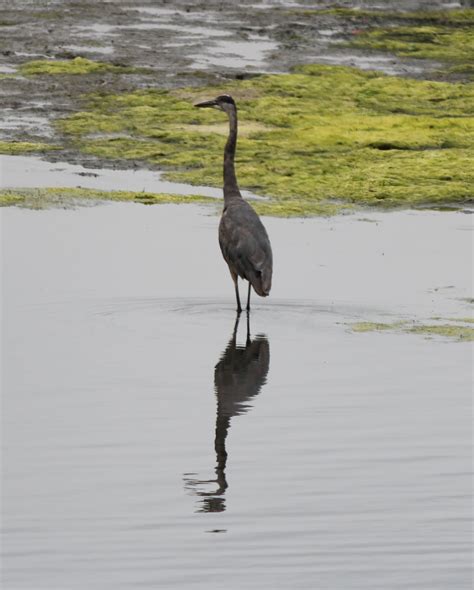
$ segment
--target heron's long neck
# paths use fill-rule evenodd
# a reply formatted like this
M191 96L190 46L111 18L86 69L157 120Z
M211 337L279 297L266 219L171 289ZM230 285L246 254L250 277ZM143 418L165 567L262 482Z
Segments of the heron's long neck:
M237 113L236 108L234 108L228 112L229 122L229 133L224 152L224 168L223 172L224 180L224 200L227 200L236 196L240 196L240 193L236 178L234 162L237 139Z

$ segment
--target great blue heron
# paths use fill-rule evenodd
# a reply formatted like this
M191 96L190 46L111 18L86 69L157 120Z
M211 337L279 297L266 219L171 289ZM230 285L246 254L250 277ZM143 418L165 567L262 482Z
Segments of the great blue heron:
M268 296L271 288L273 263L271 246L266 230L257 214L247 201L242 198L237 182L234 164L237 139L237 107L232 97L228 95L221 95L214 99L198 103L193 106L216 108L225 112L229 119L229 133L224 152L224 166L223 170L224 184L223 190L224 196L224 207L219 226L219 242L223 256L228 265L235 288L238 314L242 310L239 293L238 278L246 279L249 283L247 303L247 310L250 310L250 295L252 286L257 294L263 297Z

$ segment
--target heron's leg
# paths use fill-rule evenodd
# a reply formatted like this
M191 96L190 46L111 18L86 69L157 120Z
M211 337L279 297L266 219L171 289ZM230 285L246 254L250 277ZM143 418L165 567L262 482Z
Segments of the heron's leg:
M248 346L251 344L250 335L250 315L248 309L247 312L247 333L246 342L246 346Z
M251 284L249 280L248 292L248 296L246 310L249 311L250 311L250 302L251 288Z
M234 281L236 298L237 304L237 313L241 313L242 309L240 299L238 285L238 275L229 268L233 281Z
M237 313L241 314L242 310L240 299L238 285L237 280L236 278L235 285L235 289L237 304Z

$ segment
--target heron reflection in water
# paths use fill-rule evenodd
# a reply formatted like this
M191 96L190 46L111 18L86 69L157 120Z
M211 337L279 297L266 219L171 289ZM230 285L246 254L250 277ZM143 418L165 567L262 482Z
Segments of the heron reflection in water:
M251 406L250 402L260 391L266 380L269 368L270 352L268 339L262 335L258 335L252 341L250 334L249 316L247 313L247 333L245 346L237 346L237 333L240 317L238 313L235 323L232 336L219 361L215 367L214 378L215 392L217 400L217 409L214 446L216 455L215 479L205 480L186 478L185 487L202 498L198 512L221 512L225 510L225 494L228 484L226 477L226 467L228 455L226 449L226 440L232 417L246 413ZM214 484L218 487L213 491L204 491L200 487Z

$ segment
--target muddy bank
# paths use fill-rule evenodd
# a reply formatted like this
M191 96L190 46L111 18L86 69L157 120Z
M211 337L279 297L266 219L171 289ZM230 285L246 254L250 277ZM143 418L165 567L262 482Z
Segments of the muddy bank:
M0 114L0 152L12 154L43 153L49 161L64 161L96 168L108 167L162 169L166 164L156 158L122 156L119 150L90 149L56 122L69 118L87 107L90 96L130 94L147 91L221 87L233 81L245 81L263 73L283 73L298 65L307 63L340 64L416 78L463 80L463 71L452 72L433 59L414 59L394 50L392 38L372 39L370 31L403 26L424 27L429 23L444 27L443 34L464 25L456 2L434 2L427 12L423 2L402 2L396 4L373 2L341 2L335 10L330 2L244 2L237 5L218 2L186 2L94 3L80 0L66 4L42 1L3 9L0 24L0 91L4 108ZM390 137L388 141L376 140L381 149L399 147ZM449 192L465 202L465 190ZM208 184L210 175L201 175L196 184ZM329 195L338 199L342 196L330 187ZM257 184L250 183L247 187L259 192ZM185 180L193 176L191 169Z
M204 185L220 188L222 181L222 152L228 127L223 114L193 109L192 104L202 98L224 93L232 94L238 100L240 124L237 169L240 186L268 199L255 204L259 213L284 216L298 216L340 213L358 207L396 208L403 207L467 207L474 201L471 159L474 146L474 125L471 117L474 88L459 84L409 80L350 68L314 65L301 67L289 74L262 75L250 79L196 88L190 87L167 91L154 89L115 94L89 94L84 101L84 109L56 122L69 148L112 164L123 161L133 165L163 168L165 180L192 184L189 194L203 194L200 188ZM3 191L0 199L10 203L24 194ZM22 146L31 149L31 143L8 144L21 153ZM10 156L10 162L22 163L21 156ZM61 187L59 176L51 186ZM98 168L90 174L100 175L104 172ZM148 172L144 171L142 180L145 184ZM14 183L10 187L26 188ZM139 182L139 171L133 173Z
M323 63L349 65L404 75L424 77L434 70L432 63L353 49L344 49L337 44L349 40L358 32L372 26L373 19L325 10L333 4L328 2L242 2L237 5L219 2L144 2L126 4L116 2L98 3L82 0L68 3L40 1L13 7L4 5L0 22L0 90L4 109L0 116L0 132L3 137L18 139L50 138L52 133L47 121L77 109L81 95L101 89L114 93L140 88L169 88L194 85L266 72L283 72L301 63ZM69 60L77 57L89 59L130 70L121 76L105 71L92 75L55 77L13 76L24 65L35 60ZM381 14L394 12L389 2L338 2L341 7L377 10ZM423 2L397 2L397 10L426 8ZM456 2L430 2L430 9L457 7ZM388 16L387 25L394 19Z

